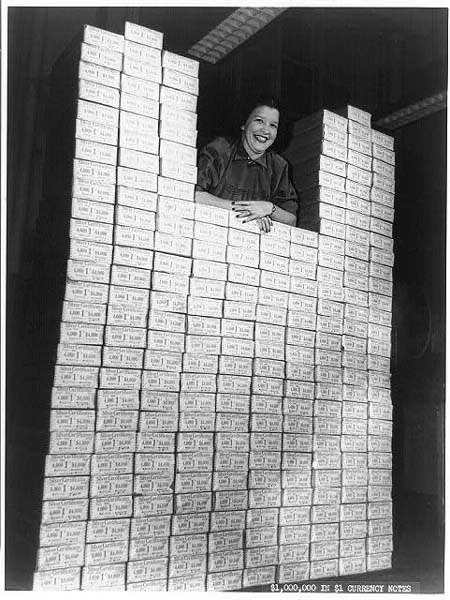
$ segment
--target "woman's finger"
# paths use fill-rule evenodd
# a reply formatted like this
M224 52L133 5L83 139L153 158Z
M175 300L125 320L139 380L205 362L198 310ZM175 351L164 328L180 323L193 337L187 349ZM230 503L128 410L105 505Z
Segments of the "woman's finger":
M259 227L260 231L264 232L264 224L262 219L260 217L257 221L257 223Z

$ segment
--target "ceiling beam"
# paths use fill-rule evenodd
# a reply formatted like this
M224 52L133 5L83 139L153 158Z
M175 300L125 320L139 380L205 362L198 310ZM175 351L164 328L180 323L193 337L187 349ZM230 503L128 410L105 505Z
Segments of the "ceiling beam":
M374 124L386 130L393 130L401 127L428 116L446 108L447 104L447 91L442 91L394 112L389 115L379 119Z
M263 28L280 14L286 10L286 8L258 8L249 7L245 8L238 8L231 14L191 47L188 52L191 56L208 62L214 64L216 63Z

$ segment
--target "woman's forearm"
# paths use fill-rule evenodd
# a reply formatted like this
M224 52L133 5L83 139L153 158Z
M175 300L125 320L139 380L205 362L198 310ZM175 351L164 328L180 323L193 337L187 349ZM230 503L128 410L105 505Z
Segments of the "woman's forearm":
M293 214L275 205L275 210L271 216L273 220L279 222L292 226L296 226L296 215Z
M230 210L232 206L231 200L223 199L208 192L198 190L195 194L195 201L201 204L213 206Z

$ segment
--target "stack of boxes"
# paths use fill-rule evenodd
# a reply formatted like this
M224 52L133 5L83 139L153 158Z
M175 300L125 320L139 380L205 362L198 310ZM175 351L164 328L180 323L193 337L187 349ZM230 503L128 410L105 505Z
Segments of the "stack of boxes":
M311 577L327 575L343 575L390 567L392 550L391 455L392 415L390 376L393 244L392 235L395 157L392 138L372 129L370 114L349 105L339 114L324 110L298 122L294 130L294 138L285 155L293 165L294 181L301 194L300 225L319 232L317 272L317 321L315 347L315 387L313 455L313 499L311 545ZM323 534L326 539L317 545L314 538ZM334 525L317 526L321 522Z
M134 374L132 385L133 403L123 409L131 408L132 412L122 410L122 393L118 392L118 402L113 420L120 432L132 436L132 482L129 491L131 503L128 553L125 559L127 589L140 589L140 582L152 578L166 580L169 517L160 515L171 514L173 498L170 483L170 464L145 453L157 443L161 446L170 445L165 432L155 441L151 434L152 420L147 407L149 402L146 393L142 391L148 339L147 331L149 299L153 264L154 232L156 223L159 134L158 128L160 83L162 75L161 62L163 34L126 23L125 28L123 72L121 76L121 86L118 176L112 284L110 298L111 336L117 343L117 347L111 348L117 360L107 365L113 378L123 375L127 378ZM124 420L120 416L129 416L133 418Z
M255 223L243 224L232 212L195 203L198 75L198 62L163 50L163 34L126 22L124 37L87 26L80 54L75 51L61 63L60 74L75 63L77 76L72 156L60 169L71 178L70 241L64 302L51 405L50 446L46 461L41 532L34 589L58 589L154 591L234 590L259 585L290 582L389 568L392 546L390 377L389 372L392 277L393 163L392 139L370 129L370 116L349 106L346 117L325 111L299 122L289 156L304 203L301 216L310 231L275 223L270 234L261 234Z
M163 83L160 96L160 126L161 144L160 175L158 179L158 209L155 239L155 259L150 306L148 353L154 357L147 364L148 376L155 380L155 390L170 391L170 402L162 402L155 410L168 411L160 414L168 424L165 430L171 432L173 468L171 480L174 498L168 559L168 591L204 590L206 573L208 520L211 507L212 434L214 427L214 411L210 409L209 385L201 382L201 367L207 368L206 362L214 359L213 351L201 366L193 338L188 334L188 294L192 264L194 221L194 193L197 176L196 161L198 70L198 62L167 52L163 52Z
M86 26L82 44L59 65L64 76L64 65L70 64L75 67L73 82L63 90L62 115L56 125L63 132L69 128L73 136L70 160L64 163L64 147L60 148L61 158L56 167L55 180L63 179L63 173L70 172L71 191L64 186L56 210L57 214L62 210L64 195L69 196L70 242L62 317L51 401L49 450L46 458L40 542L34 588L79 589L82 565L100 565L109 549L86 544L86 540L95 541L100 534L95 521L88 522L90 498L98 490L113 485L114 477L102 482L90 477L94 467L93 455L98 445L95 412L107 312L112 252L117 153L119 93L123 48L123 36ZM127 524L117 524L117 539L128 539ZM93 570L86 576L93 586L100 584L101 580ZM125 557L126 547L113 549ZM70 121L70 108L74 118Z
M70 217L70 241L62 317L51 404L50 445L46 461L42 523L34 589L126 589L132 589L143 579L162 578L166 589L167 560L171 517L157 518L153 515L172 513L173 475L167 465L175 463L172 456L139 454L157 446L172 453L175 433L154 438L154 431L174 430L165 422L159 422L151 411L139 413L139 409L152 410L157 403L151 391L141 391L141 379L146 386L148 378L142 375L143 365L152 361L147 325L156 220L159 162L159 104L162 75L162 34L127 23L124 37L86 25L81 45L78 39L54 68L53 92L59 103L53 118L54 131L68 132L68 144L63 135L55 157L56 174L50 189L59 192L58 201L67 191L67 181L71 184ZM169 106L181 96L184 103L188 94L167 87L165 103ZM63 228L66 208L62 202L55 207ZM165 557L149 566L138 558ZM166 60L183 59L167 53ZM195 149L190 149L195 164Z
M250 444L247 524L244 539L244 569L242 586L246 587L260 581L273 581L276 576L276 566L278 562L278 542L277 521L281 497L281 477L282 421L281 410L285 369L285 358L284 337L288 300L288 270L290 238L290 228L279 227L279 236L260 236L251 239L258 242L251 255L244 250L245 256L253 258L247 266L251 269L258 287L251 288L255 323L254 328L253 376L251 381L250 416ZM238 220L230 217L230 233ZM252 224L253 231L258 231L257 225Z
M395 158L393 138L372 129L373 175L371 199L369 277L368 384L369 417L368 432L368 465L369 469L368 510L368 551L367 564L368 570L378 570L390 567L393 547L392 503L391 499L392 479L392 459L391 448L392 426L392 406L390 384L390 370L393 278L392 271L394 262L393 243L394 198L395 190Z

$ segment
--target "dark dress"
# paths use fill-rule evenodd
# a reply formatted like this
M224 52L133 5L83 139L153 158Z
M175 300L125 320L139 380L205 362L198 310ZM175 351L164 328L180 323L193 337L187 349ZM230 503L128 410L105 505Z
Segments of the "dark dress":
M260 200L273 202L277 206L297 216L298 206L297 194L288 176L288 165L285 159L273 151L268 151L260 157L254 160L250 158L244 148L241 140L235 141L230 141L224 138L217 138L200 150L198 161L198 178L197 189L211 193L221 198L230 200L253 201Z

